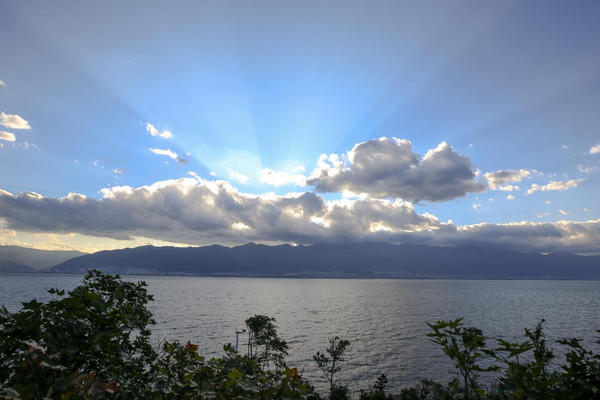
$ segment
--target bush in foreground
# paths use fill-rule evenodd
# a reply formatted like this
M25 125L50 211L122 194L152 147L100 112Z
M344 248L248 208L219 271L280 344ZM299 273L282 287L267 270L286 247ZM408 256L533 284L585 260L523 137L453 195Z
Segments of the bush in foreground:
M10 313L4 308L0 309L0 398L13 399L305 399L323 399L307 381L285 363L288 344L278 337L274 319L263 315L247 318L248 348L245 355L226 344L223 357L207 359L198 354L198 346L191 343L164 342L158 350L149 345L152 317L146 306L152 298L146 291L145 284L122 281L119 277L91 271L85 277L82 285L67 293L56 289L49 290L57 298L46 303L30 301L17 313ZM396 395L386 391L387 376L382 374L371 388L360 391L359 400L496 399L500 400L519 399L600 399L600 355L585 348L579 338L559 339L565 355L563 365L553 368L557 361L544 336L541 322L532 330L526 330L523 342L496 341L495 347L489 347L488 340L479 329L466 326L459 320L430 323L430 337L454 363L459 377L446 384L426 380L415 386L402 389ZM325 398L342 400L350 397L348 389L344 384L342 362L350 342L336 336L330 340L329 347L312 357L327 379L330 391ZM494 373L495 383L485 391L480 384L481 374Z

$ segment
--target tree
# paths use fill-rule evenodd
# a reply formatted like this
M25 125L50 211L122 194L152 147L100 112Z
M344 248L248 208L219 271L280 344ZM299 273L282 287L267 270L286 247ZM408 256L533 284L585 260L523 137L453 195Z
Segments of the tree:
M272 361L276 367L280 369L285 366L284 359L287 354L288 346L285 340L279 338L276 325L274 323L276 319L265 315L254 315L245 321L248 331L248 357L257 361L264 369L268 369Z
M344 361L344 354L350 344L349 340L343 340L337 336L329 339L329 347L325 350L327 354L318 351L313 357L313 359L316 363L318 367L326 376L330 387L330 393L334 393L336 388L335 381L335 374L341 370L339 363Z
M431 341L441 346L443 350L454 362L462 378L463 382L464 399L466 400L475 397L480 399L483 392L477 385L478 372L498 370L496 366L484 368L478 363L483 354L493 355L494 353L485 349L485 337L480 329L472 327L465 327L461 318L452 321L437 321L436 323L427 325L434 331L426 335L432 339Z
M144 282L133 283L121 281L118 276L105 275L98 271L89 271L85 277L82 285L67 293L56 288L48 291L59 298L45 303L34 300L24 304L22 310L16 313L10 313L3 307L0 311L0 387L7 387L18 392L22 399L60 398L61 394L78 393L83 397L90 398L118 390L124 397L138 395L147 385L148 374L153 361L154 353L149 343L150 331L147 326L154 322L145 304L153 298L147 294Z

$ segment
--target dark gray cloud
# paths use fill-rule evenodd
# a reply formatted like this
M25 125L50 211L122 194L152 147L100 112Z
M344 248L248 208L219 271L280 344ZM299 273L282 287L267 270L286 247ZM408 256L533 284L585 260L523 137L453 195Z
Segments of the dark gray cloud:
M369 198L326 201L319 195L307 192L280 196L271 194L258 196L242 193L224 181L206 181L199 179L185 178L160 182L139 188L119 187L103 189L103 199L93 199L74 193L62 198L49 198L33 193L14 194L0 190L0 219L8 228L20 231L52 233L77 233L99 237L126 239L136 236L189 244L225 243L237 244L249 241L311 243L329 241L367 240L397 243L417 243L439 245L462 245L471 244L501 247L527 251L551 252L564 251L583 253L600 253L600 220L547 223L526 222L505 224L484 224L457 226L450 222L445 223L428 213L418 214L411 203L400 200L393 201Z
M422 158L412 150L411 142L407 140L380 138L356 144L346 155L322 155L318 162L318 166L307 181L307 185L313 185L318 192L336 192L349 191L357 193L365 193L374 198L399 198L413 202L425 201L440 202L464 196L468 193L485 191L486 186L477 180L476 172L469 158L457 153L444 141L434 149L428 151Z

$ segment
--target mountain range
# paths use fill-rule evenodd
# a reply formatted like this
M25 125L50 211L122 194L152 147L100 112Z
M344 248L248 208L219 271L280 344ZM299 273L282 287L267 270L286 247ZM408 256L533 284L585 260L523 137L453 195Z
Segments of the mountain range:
M423 278L550 279L600 279L600 256L584 256L562 253L544 255L536 253L525 253L494 248L474 247L437 247L422 245L399 245L363 242L342 244L318 244L307 246L278 245L272 246L251 243L235 247L227 247L216 245L201 247L160 247L146 246L99 252L69 259L51 268L51 272L80 273L92 268L114 273L138 274L232 276L313 277Z
M0 272L31 272L47 270L56 265L65 261L86 254L76 251L64 251L42 250L28 248L16 246L0 246Z

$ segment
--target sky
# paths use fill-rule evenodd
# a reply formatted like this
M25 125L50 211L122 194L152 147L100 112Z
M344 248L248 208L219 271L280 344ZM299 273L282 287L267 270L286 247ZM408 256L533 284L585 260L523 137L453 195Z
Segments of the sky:
M235 245L249 242L305 244L333 241L379 241L449 246L462 245L494 246L522 251L600 254L600 23L600 3L596 1L425 1L326 1L78 2L0 2L0 244L49 249L75 249L86 252L144 245Z

